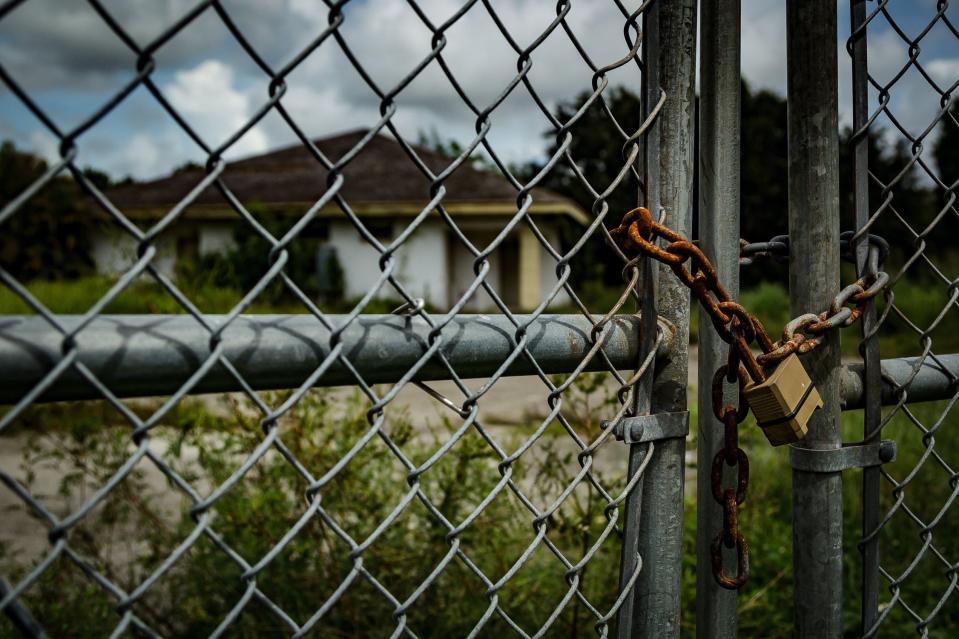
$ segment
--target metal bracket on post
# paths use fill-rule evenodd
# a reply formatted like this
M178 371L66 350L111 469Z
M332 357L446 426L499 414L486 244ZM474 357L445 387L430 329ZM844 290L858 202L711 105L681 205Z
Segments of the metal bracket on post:
M844 445L840 448L832 449L817 449L805 448L794 445L789 446L789 463L793 469L805 472L816 473L835 473L854 468L863 468L877 466L894 461L897 454L896 442L892 440L883 440L879 443Z
M689 411L680 411L621 418L613 429L613 433L617 440L630 444L637 444L666 439L679 438L685 438L689 432ZM609 427L609 421L601 423L604 430Z

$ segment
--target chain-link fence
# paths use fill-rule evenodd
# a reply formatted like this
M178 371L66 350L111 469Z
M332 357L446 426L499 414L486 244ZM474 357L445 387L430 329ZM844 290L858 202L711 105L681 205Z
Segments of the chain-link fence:
M5 447L3 624L27 634L257 635L523 636L629 631L634 618L679 624L676 604L631 609L633 594L651 589L643 579L679 581L679 555L646 556L645 520L682 512L682 499L640 504L661 445L637 434L627 474L620 418L649 409L649 372L675 330L685 342L687 326L658 328L653 306L633 317L641 270L619 253L606 231L619 217L609 201L660 203L648 185L672 139L654 126L669 97L653 71L672 63L668 78L685 78L689 95L672 103L691 114L691 65L677 74L675 57L660 53L656 3L610 3L620 43L616 57L596 60L584 46L573 3L561 1L529 40L490 2L467 2L442 20L413 1L404 6L427 31L427 54L389 83L373 76L348 35L353 2L326 2L326 27L280 64L269 62L239 24L229 3L198 2L147 42L137 38L106 3L91 0L85 10L125 48L129 78L68 126L35 98L29 63L0 60L4 88L56 141L56 160L27 176L16 193L5 193L0 224L13 242L0 269L2 284L24 311L1 319ZM259 72L260 104L222 140L214 140L164 93L161 61L200 20L219 24ZM90 134L104 128L132 96L149 96L203 154L203 163L149 184L105 186L79 163ZM98 260L108 261L117 276L78 312L32 286L29 247L62 231L36 222L63 187L73 189L96 228L83 228ZM301 65L329 50L378 103L379 118L360 133L316 140L285 100ZM397 124L412 86L426 73L438 74L475 123L475 136L446 155L409 139ZM463 85L444 50L478 21L491 23L516 66L487 101L488 88ZM228 223L246 277L234 298L214 302L197 294L193 282L222 265L188 240L199 219ZM511 166L493 141L497 116L509 100L525 100L548 133L548 157L533 168ZM563 47L581 63L577 107L542 96L535 69L552 65L541 53L546 44ZM270 156L229 163L224 157L267 118L280 118L299 145ZM594 170L579 128L586 119L607 129L615 165ZM304 181L303 191L273 207L276 191L301 187L249 178L270 164ZM664 472L682 494L683 433L672 433L673 462ZM612 104L611 74L643 98L632 111ZM545 188L561 178L591 200L589 211ZM14 23L32 2L6 2L0 20ZM614 264L612 283L596 288L597 263ZM310 243L319 233L339 250L336 261ZM142 297L164 312L142 315Z
M884 300L865 318L863 350L866 356L865 439L895 439L900 453L896 462L865 471L862 487L863 633L867 636L951 636L959 631L956 591L959 554L955 533L959 510L953 507L959 487L956 465L959 461L955 415L956 345L955 229L956 146L955 76L942 68L941 47L954 47L958 36L955 10L946 3L896 7L893 3L851 2L851 36L847 44L853 72L853 130L849 146L853 161L849 197L860 233L868 229L892 240L887 269L891 277ZM864 261L858 264L863 273L877 267ZM880 140L893 152L877 153ZM886 362L887 358L910 356L902 362Z
M751 245L740 241L740 3L673 0L601 3L558 2L533 21L493 2L324 2L315 29L277 49L262 8L211 0L174 6L151 31L135 24L136 11L97 0L70 5L69 18L99 32L119 82L96 81L66 107L54 90L91 60L56 46L55 13L43 0L20 0L0 6L0 97L14 129L28 120L50 147L46 163L5 144L0 150L0 434L0 507L0 629L30 636L568 636L679 636L684 552L696 544L696 632L703 637L736 636L738 614L776 588L790 566L770 566L791 531L796 630L817 636L952 636L959 632L955 404L959 375L955 234L959 154L954 68L940 54L959 39L949 4L850 1L849 60L836 57L837 8L824 0L788 2L788 235ZM774 364L768 353L800 352L824 403L801 446L752 455L754 475L792 465L792 499L770 493L783 482L749 479L749 460L739 445L738 390L717 375L751 310L739 306L739 263L788 258L792 323L762 342L751 374L761 380ZM130 137L128 159L150 154L135 135L147 108L169 123L171 164L160 179L118 182L86 165L106 138ZM240 118L229 108L242 98L214 81L215 61L169 80L183 51L220 31L259 92ZM695 489L686 474L689 294L679 276L712 313L700 316L698 378L699 410ZM321 91L335 77L372 106L360 129L326 124L349 115ZM467 133L450 142L443 128L428 136L424 100L466 114ZM545 152L517 161L517 124L543 131ZM675 269L621 252L636 224L658 230L658 238L633 241ZM793 508L792 525L763 520L754 493ZM842 80L851 69L851 129L831 135L847 119L833 66ZM361 15L403 32L404 41L355 29ZM747 527L755 571L770 578L736 600L749 568ZM858 320L865 336L856 352L833 331ZM215 117L202 117L193 99L212 86ZM270 152L258 145L267 128L293 144ZM753 361L745 340L729 362ZM684 490L696 496L696 527L684 498ZM173 159L177 135L193 152ZM639 202L653 213L622 217ZM691 221L698 196L698 238ZM24 32L41 36L24 49Z

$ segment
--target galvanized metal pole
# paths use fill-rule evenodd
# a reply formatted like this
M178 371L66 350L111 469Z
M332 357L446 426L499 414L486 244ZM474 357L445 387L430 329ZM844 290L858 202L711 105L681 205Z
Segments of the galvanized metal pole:
M87 322L73 339L77 360L120 398L176 393L211 355L210 332L188 315L105 316ZM234 374L235 370L255 390L296 388L317 371L333 353L331 331L310 315L250 315L237 318L221 331L218 345L222 359L232 363L232 371L217 363L190 389L191 393L235 392L244 389ZM338 333L336 347L350 362L349 368L333 360L314 383L317 387L355 384L354 370L368 383L393 383L423 359L433 327L421 318L390 315L341 316L328 314L327 320L337 327L350 323ZM64 335L38 316L5 316L0 322L0 404L15 403L35 389L63 358ZM487 377L496 373L515 347L511 337L515 321L528 322L529 316L459 315L443 330L439 351L462 377ZM540 315L527 324L528 348L543 373L571 373L581 362L582 354L590 347L593 322L580 315ZM616 369L626 369L636 362L644 332L639 319L621 315L608 325L603 352ZM59 374L36 401L96 399L103 395L73 366ZM449 373L442 363L430 360L420 366L413 378L418 381L449 379ZM517 358L503 375L529 375L538 371L524 358ZM62 329L74 333L85 319L81 316L57 316ZM605 359L595 356L585 370L605 370ZM225 316L206 315L209 326L221 326ZM651 339L655 341L656 319L652 314ZM665 356L663 345L656 355Z
M646 156L647 177L650 187L658 181L658 189L649 190L649 207L655 216L661 209L669 226L686 235L691 234L694 160L696 0L660 0L648 17L646 36L650 53L645 62L651 81L647 83L647 105L652 106L664 92L666 101L650 136ZM641 519L638 542L644 564L637 583L633 614L633 636L656 638L678 637L680 631L685 439L668 439L656 442L655 451L646 469L642 490L642 500L646 515ZM689 293L670 270L656 265L656 311L676 327L670 358L664 367L658 369L652 396L652 413L685 411L687 406Z
M840 286L839 233L837 39L837 11L833 0L787 0L787 59L789 170L790 294L792 315L826 310ZM836 639L842 636L842 474L793 471L793 535L795 628L797 638ZM803 361L825 404L812 416L804 447L817 449L837 448L841 445L839 384L840 360L838 332L834 332Z
M853 410L866 407L870 392L876 394L881 405L887 406L896 405L903 401L908 404L950 399L956 394L956 381L959 376L959 353L929 357L914 357L886 359L878 363L869 362L869 366L874 366L882 372L879 382L868 382L869 373L865 364L853 363L843 367L841 390L843 410ZM903 386L908 386L908 392L903 398L899 392Z
M740 177L741 80L740 75L740 0L702 0L700 6L699 187L700 191L699 230L700 247L715 265L720 280L735 299L739 293ZM699 639L734 638L737 631L736 592L721 588L711 574L711 536L723 527L723 509L711 496L710 468L714 457L723 447L723 427L710 410L712 377L728 356L728 346L715 331L706 313L700 315L698 388L697 485L697 561L696 632ZM738 406L738 388L727 385L726 401ZM730 567L729 574L735 574L735 568Z
M645 472L626 500L620 578L620 589L632 587L619 612L617 635L619 639L631 639L644 636L640 630L645 602L640 602L639 584L633 581L634 572L639 568L641 576L646 570L650 559L647 547L640 542L640 532L644 519L657 515L648 514L643 518L644 489L648 472L642 469L647 456L659 454L658 443L630 444L628 460L628 477L632 478L637 472ZM651 116L660 94L657 74L648 72L658 67L659 53L658 21L659 3L653 3L642 15L642 53L646 71L642 83L640 123L644 122ZM637 171L643 178L644 192L639 193L639 201L653 211L658 210L660 198L659 163L651 160L658 156L661 115L651 123L643 140L643 150L638 161ZM639 287L642 297L641 311L643 322L638 363L643 361L653 346L651 328L656 328L652 320L657 314L656 279L658 264L647 256L640 264L641 272ZM651 409L655 363L633 386L632 415L648 415Z
M851 0L851 23L852 85L854 141L854 188L856 227L861 230L867 226L870 215L868 163L868 79L866 22L867 14L866 0ZM861 630L864 636L877 636L872 630L878 618L879 594L879 539L877 533L881 518L879 505L881 472L878 466L863 469L862 570ZM874 301L869 301L862 315L863 355L864 441L874 443L880 439L882 392L880 343L875 333L878 326ZM856 248L857 273L860 277L871 275L878 266L869 261L868 242L861 242Z

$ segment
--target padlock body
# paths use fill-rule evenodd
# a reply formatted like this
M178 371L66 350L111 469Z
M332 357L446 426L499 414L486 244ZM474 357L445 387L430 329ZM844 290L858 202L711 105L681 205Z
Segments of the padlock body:
M796 442L804 438L808 430L808 421L815 410L823 406L823 401L796 354L791 354L778 365L762 384L749 383L744 392L748 403L767 439L773 447Z

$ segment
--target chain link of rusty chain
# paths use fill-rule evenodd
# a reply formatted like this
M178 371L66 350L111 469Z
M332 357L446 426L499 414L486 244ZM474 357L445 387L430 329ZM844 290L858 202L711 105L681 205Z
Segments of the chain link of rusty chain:
M751 265L761 258L769 258L780 260L788 258L790 245L789 235L777 235L765 242L750 242L744 239L740 239L740 248L739 265L744 266ZM854 245L855 231L846 231L840 234L839 246L841 259L848 262L855 263ZM870 248L877 251L878 264L883 264L889 252L889 244L883 237L870 233L867 237Z
M724 446L714 457L711 469L712 498L723 508L723 527L711 544L712 571L718 584L727 589L741 589L748 576L749 545L738 527L738 507L745 501L749 480L749 461L746 453L739 445L739 427L750 411L743 392L750 379L759 384L766 379L764 367L777 364L793 353L806 353L820 344L827 332L853 324L861 315L865 304L882 290L889 277L879 269L888 251L888 245L880 238L869 236L869 257L874 267L874 274L861 278L838 292L827 311L801 315L787 323L778 342L774 343L759 320L731 297L719 280L714 265L694 243L668 227L654 220L647 209L641 207L626 213L618 226L610 230L610 235L626 255L644 254L667 265L692 292L710 318L718 334L730 347L727 362L716 371L712 383L712 409L715 416L724 426ZM743 244L740 261L763 255L788 255L788 236L777 236L769 242L756 245ZM734 576L727 575L723 566L723 547L737 552L737 570ZM724 381L739 385L739 405L724 404ZM724 465L736 470L735 486L723 487ZM843 233L841 252L851 255L854 238L851 233ZM754 342L762 352L758 357L749 347ZM659 238L669 243L663 248L656 243Z

